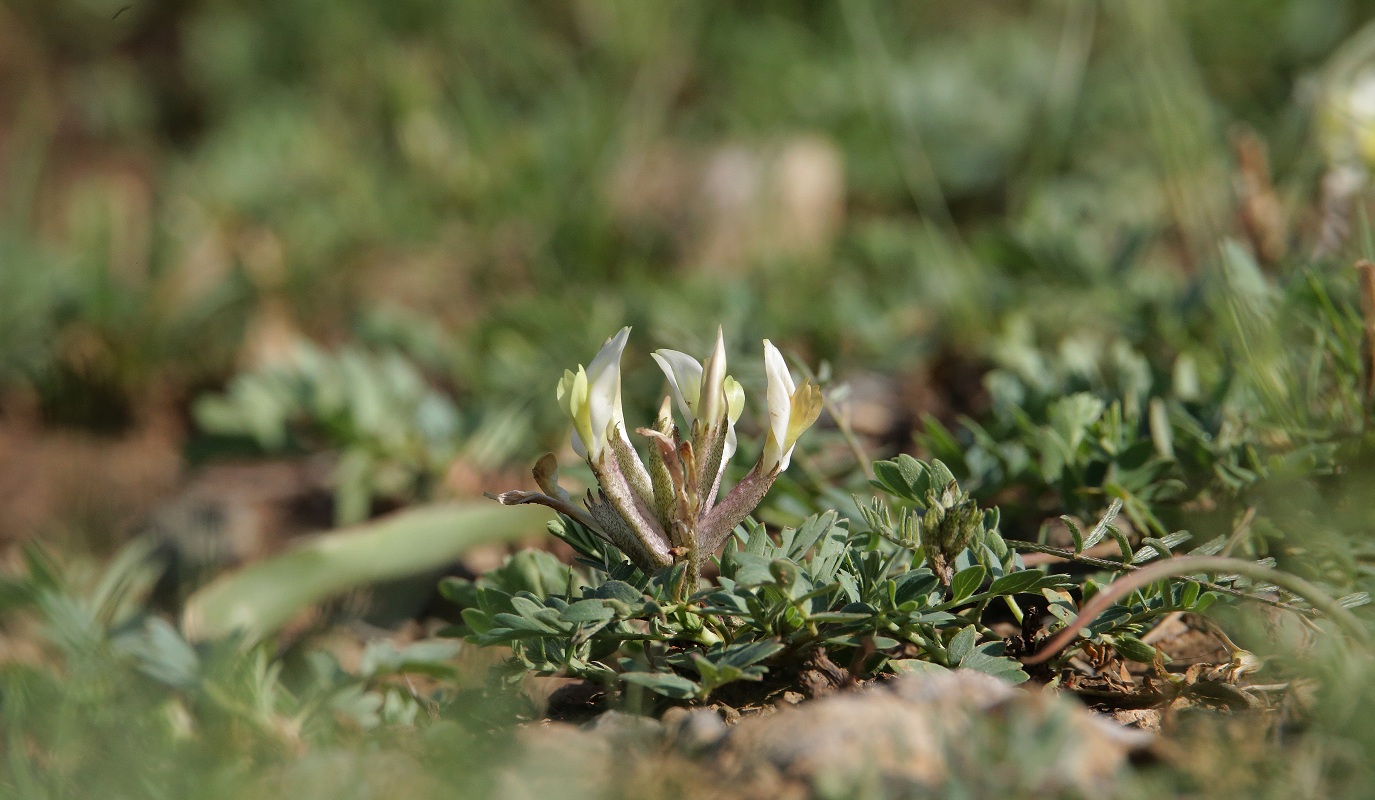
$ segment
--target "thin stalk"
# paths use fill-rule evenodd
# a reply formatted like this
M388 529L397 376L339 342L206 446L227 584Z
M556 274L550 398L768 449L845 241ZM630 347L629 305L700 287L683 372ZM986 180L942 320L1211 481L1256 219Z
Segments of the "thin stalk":
M1036 653L1022 659L1024 664L1035 665L1049 660L1074 641L1082 631L1119 599L1145 586L1163 579L1207 572L1228 572L1276 585L1302 598L1327 616L1364 647L1370 645L1370 632L1366 625L1319 587L1297 576L1245 560L1221 557L1184 556L1156 563L1139 569L1105 587L1084 606L1077 617Z
M1031 542L1019 540L1004 540L1009 546L1024 550L1045 554L1071 562L1113 571L1133 573L1145 568L1133 564L1076 554L1072 551ZM1195 581L1205 589L1226 595L1259 603L1299 614L1311 614L1310 610L1295 607L1289 603L1246 592L1209 581ZM1179 559L1170 559L1165 563Z

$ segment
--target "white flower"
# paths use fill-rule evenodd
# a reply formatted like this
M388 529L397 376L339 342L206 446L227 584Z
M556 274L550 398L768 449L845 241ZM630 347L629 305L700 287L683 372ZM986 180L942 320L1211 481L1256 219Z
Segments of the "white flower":
M573 422L574 432L572 441L575 452L593 462L599 461L613 427L618 428L620 436L625 437L625 424L621 405L620 362L631 329L627 326L608 339L586 369L580 365L576 373L567 370L557 389L557 398L564 411Z
M717 502L724 467L736 450L735 423L743 412L744 389L726 373L726 357L722 332L705 365L678 351L662 350L652 355L665 373L688 427L686 434L664 418L670 414L667 401L653 427L635 429L651 442L651 473L628 439L621 405L620 363L630 330L627 326L607 340L589 366L566 371L556 390L559 403L573 424L572 446L590 465L599 489L587 494L584 513L558 485L556 462L551 454L538 463L533 475L542 492L505 492L495 498L507 505L538 503L557 510L610 542L647 574L677 563L688 563L684 593L695 589L702 565L716 553L732 532L759 504L782 469L787 468L797 437L817 420L822 404L820 389L808 383L796 386L779 352L768 340L764 340L769 424L764 450L759 462Z
M796 386L782 355L767 338L764 342L767 384L766 397L769 421L768 431L760 466L765 475L776 469L782 471L788 467L791 455L798 437L815 422L820 412L822 403L819 389L806 381L800 389Z
M698 402L703 368L697 360L686 354L675 350L661 349L650 355L657 362L666 376L680 411L689 424L696 419L695 410Z
M722 463L727 463L736 450L737 442L734 425L743 411L744 399L743 387L730 376L725 374L726 358L722 331L718 327L718 336L715 348L705 366L687 354L675 350L661 349L651 354L666 376L679 409L689 427L697 420L709 425L725 416L727 427Z

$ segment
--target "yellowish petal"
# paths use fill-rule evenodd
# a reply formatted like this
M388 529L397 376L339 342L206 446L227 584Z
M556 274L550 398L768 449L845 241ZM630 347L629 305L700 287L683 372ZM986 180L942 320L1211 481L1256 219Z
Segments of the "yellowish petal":
M731 376L727 375L723 381L727 405L727 416L730 423L734 424L740 417L743 411L745 400L745 394L743 386Z
M791 450L800 435L815 423L823 407L823 401L820 389L808 381L804 382L791 397L788 427L784 446L784 450Z
M563 378L558 385L556 394L561 407L574 426L574 448L584 455L587 451L587 444L593 442L589 400L589 385L587 375L581 364L576 373L566 370Z

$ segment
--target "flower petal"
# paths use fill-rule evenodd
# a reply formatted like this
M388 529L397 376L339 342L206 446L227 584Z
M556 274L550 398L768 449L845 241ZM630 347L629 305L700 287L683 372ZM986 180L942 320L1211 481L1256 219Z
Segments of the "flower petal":
M677 404L689 427L695 419L703 372L703 366L689 355L676 350L662 349L650 354L664 373L670 385Z
M557 399L565 413L573 424L572 444L575 451L581 457L587 457L587 442L593 440L588 401L588 379L584 368L580 365L576 373L567 369L556 390Z
M722 471L733 456L737 449L737 435L734 427L743 412L745 397L743 386L731 376L727 376L723 382L727 401L727 430L722 461Z
M703 374L697 407L698 417L702 420L704 425L713 425L726 416L727 406L724 384L726 365L726 355L722 328L718 327L718 335L713 352L703 364Z
M762 459L766 471L776 466L780 469L786 469L790 452L785 446L790 422L792 397L796 387L781 353L767 338L764 342L765 356L765 368L767 381L766 398L769 420L769 427Z
M620 361L631 329L627 326L606 341L587 369L589 421L591 441L587 443L589 452L594 459L598 457L606 442L607 432L613 423L624 427L623 413L621 408Z
M804 382L794 393L791 399L788 432L783 444L790 450L803 432L813 425L818 418L823 407L823 399L820 389L808 381Z

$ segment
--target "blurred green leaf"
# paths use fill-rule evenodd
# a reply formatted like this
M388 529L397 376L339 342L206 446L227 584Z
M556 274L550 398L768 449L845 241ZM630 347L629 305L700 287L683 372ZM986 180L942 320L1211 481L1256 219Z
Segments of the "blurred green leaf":
M213 639L239 632L252 639L271 633L307 607L353 588L435 569L452 561L474 545L512 539L539 529L551 515L538 508L509 508L486 502L461 505L443 505L407 511L353 528L321 535L282 554L223 576L189 597L182 619L183 628L192 639Z

